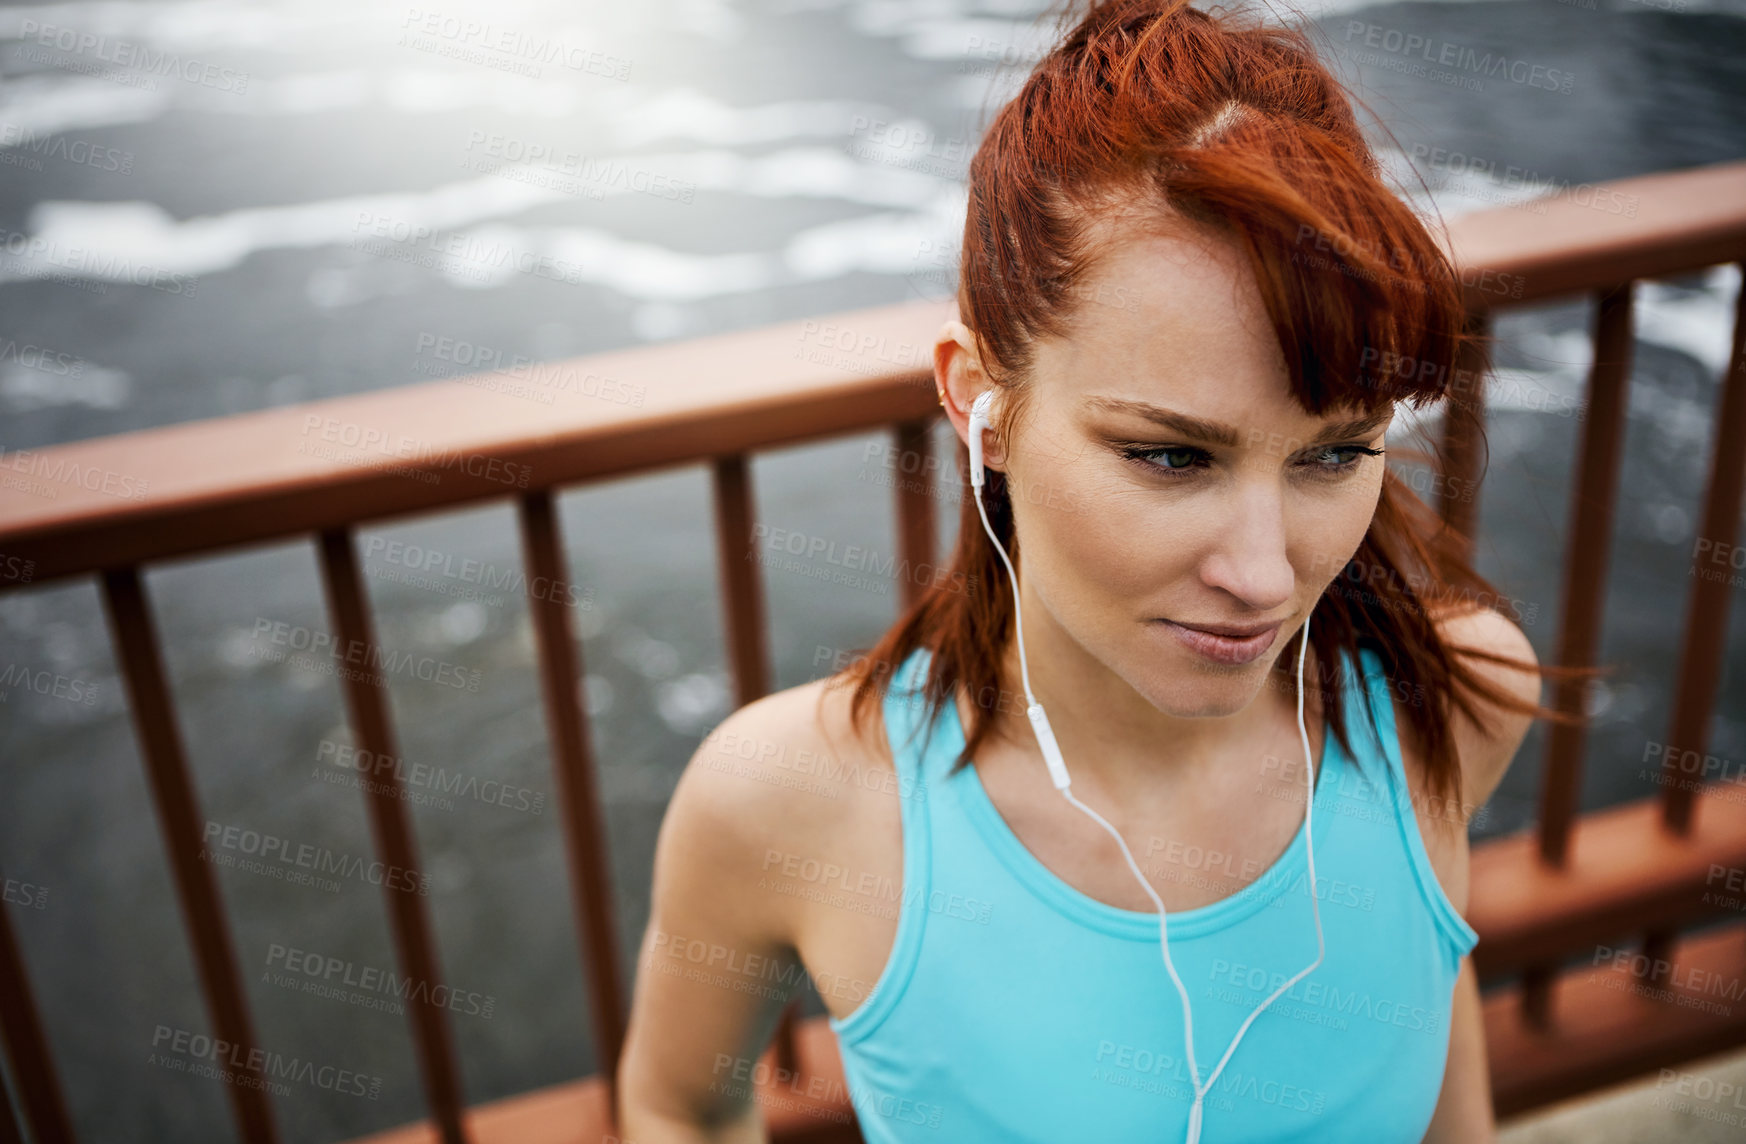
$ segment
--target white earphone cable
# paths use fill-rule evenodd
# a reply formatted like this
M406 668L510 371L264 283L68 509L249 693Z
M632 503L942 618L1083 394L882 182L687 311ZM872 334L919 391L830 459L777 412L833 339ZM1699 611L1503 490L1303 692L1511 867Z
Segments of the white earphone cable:
M1076 798L1064 784L1060 789L1066 800L1098 823L1116 842L1131 872L1158 909L1160 938L1164 964L1182 1000L1186 1051L1195 1093L1188 1122L1187 1144L1199 1144L1204 1098L1232 1056L1243 1035L1264 1009L1322 963L1326 945L1320 919L1314 862L1312 813L1317 775L1304 721L1303 670L1309 635L1310 616L1306 615L1298 648L1296 709L1297 723L1306 763L1306 800L1304 826L1309 874L1309 888L1319 950L1314 961L1282 984L1244 1020L1213 1071L1202 1084L1195 1055L1190 997L1173 965L1168 946L1167 913L1163 903L1134 860L1119 831L1094 810ZM979 433L988 426L987 412L993 391L988 390L976 400L970 421L972 485L978 512L984 528L1007 569L1013 593L1015 625L1023 687L1030 705L1041 708L1031 689L1025 653L1016 573L1005 549L990 526L981 494L983 479Z

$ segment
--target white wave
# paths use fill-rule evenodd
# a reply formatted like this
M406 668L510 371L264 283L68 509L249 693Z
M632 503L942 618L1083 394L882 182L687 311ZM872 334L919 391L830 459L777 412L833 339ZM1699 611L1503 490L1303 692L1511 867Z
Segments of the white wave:
M1023 75L1053 46L1057 29L1047 4L1032 0L858 0L850 5L849 22L862 35L898 39L905 54L927 60L956 59L1015 68ZM1293 24L1330 20L1359 10L1398 2L1394 0L1254 0L1252 7L1272 22ZM1694 4L1735 5L1741 0L1687 0ZM1447 3L1471 4L1475 0L1441 0ZM1517 0L1491 0L1503 4Z
M1700 455L1707 454L1714 435L1714 409L1711 403L1645 386L1631 386L1627 400L1627 416L1632 421L1653 425L1662 437Z
M579 119L616 146L631 147L662 140L693 140L721 146L768 144L807 138L847 138L858 119L889 118L895 113L877 103L849 100L792 100L737 106L687 87L648 93L581 77L532 78L488 69L398 68L339 68L271 77L253 76L244 92L215 91L184 83L160 82L152 89L87 76L48 72L18 76L0 87L0 122L15 124L37 136L81 129L148 122L178 110L243 117L292 117L371 109L398 115L430 116L481 109L516 117L557 121L572 133Z
M826 280L857 272L921 278L932 266L927 253L955 240L962 226L963 196L949 187L921 210L865 216L820 225L795 233L779 252L703 255L681 252L590 228L495 225L467 232L468 246L486 257L450 267L450 279L456 286L495 286L512 279L515 267L543 257L552 265L581 268L577 279L603 286L629 297L660 303L688 302L802 282ZM644 315L647 336L669 335L682 326L682 317L669 308L657 308Z
M746 27L745 19L728 0L677 0L664 18L667 27L725 43L736 43L744 38Z
M1559 189L1549 181L1503 163L1504 178L1489 173L1501 165L1488 157L1470 156L1447 149L1425 150L1415 157L1393 147L1384 145L1375 147L1391 187L1427 221L1440 217L1445 221L1473 211L1511 205L1530 212L1537 208L1529 204Z
M1001 107L1018 95L1028 75L1027 71L1015 68L1005 68L991 74L972 74L956 77L951 87L957 104L964 108L991 112Z
M947 279L931 274L936 269L955 269L957 248L963 225L964 197L961 192L945 192L925 211L872 215L817 226L795 234L786 245L782 258L794 276L804 279L823 279L854 272L909 276L928 284L933 293L939 293L939 284ZM935 251L952 251L946 267L936 263Z
M1053 25L1046 21L1007 19L983 17L923 20L919 22L889 22L887 15L857 15L855 26L866 34L899 36L904 54L927 60L959 60L970 64L1003 65L1028 69L1045 55L1053 44Z
M1448 152L1426 152L1417 166L1404 154L1391 148L1378 151L1396 187L1422 217L1447 221L1474 211L1506 207L1533 213L1541 200L1562 192L1585 193L1588 186L1563 184L1491 160ZM1690 354L1713 376L1722 375L1729 363L1735 301L1741 288L1741 274L1737 264L1725 263L1705 269L1699 289L1687 289L1649 280L1638 283L1633 306L1635 340ZM1593 353L1588 335L1573 330L1553 341L1542 335L1529 338L1558 365L1540 373L1537 384L1567 391L1571 377L1586 378ZM1612 205L1617 199L1596 199ZM1502 177L1491 173L1501 168Z
M365 106L377 100L379 91L408 73L396 72L384 77L357 69L295 74L269 79L254 79L242 97L216 103L210 110L246 115L296 116L349 110ZM460 76L452 86L463 90L468 86Z
M418 12L495 25L513 31L561 32L579 38L596 32L576 24L579 6L568 0L445 0L438 5L367 5L345 0L181 0L141 3L130 0L79 1L0 9L0 39L24 40L50 26L120 38L157 48L187 52L259 51L304 54L345 42L390 42L402 27L415 26ZM651 0L618 6L592 5L588 14L597 24L614 23L624 27L652 23L663 29L699 31L711 26L707 0L673 0L664 12ZM733 16L713 20L716 38Z
M184 0L172 3L136 3L129 0L99 0L80 2L0 8L0 39L22 40L47 28L70 28L180 50L283 47L288 39L313 30L332 31L336 23L352 22L343 3L253 4L240 4L226 0Z
M16 129L0 136L14 143L84 128L148 122L159 117L172 104L169 92L122 85L96 78L26 75L8 79L0 88L0 122Z
M178 220L153 203L44 202L30 213L30 235L13 236L0 255L0 281L35 279L58 273L126 281L144 267L157 274L196 276L227 270L257 251L332 246L395 255L425 254L458 285L494 286L510 279L527 254L543 254L576 269L574 280L593 281L638 298L691 298L763 288L790 277L818 277L855 268L898 274L915 265L922 238L938 239L961 206L961 190L951 181L912 171L864 164L827 148L802 148L751 159L726 151L634 158L618 168L621 175L636 165L705 189L775 198L813 197L908 209L925 223L899 223L907 214L828 224L796 235L782 253L695 255L585 227L525 227L501 222L534 206L571 199L571 188L506 177L500 172L422 192L356 196ZM356 299L359 283L350 278L311 282L314 299L338 306ZM452 243L437 245L432 237L470 227ZM602 185L605 193L628 194L628 181ZM83 253L76 263L56 254L76 249Z
M444 270L451 284L464 288L490 288L513 280L517 266L542 257L551 265L574 270L572 281L596 284L637 299L688 300L767 289L785 280L778 257L765 252L701 255L625 238L604 230L579 227L522 227L495 225L466 232L462 250L479 252L476 257L455 259Z
M256 251L353 243L370 238L377 219L392 231L410 233L419 226L431 233L526 209L560 196L550 190L488 176L419 193L360 196L280 207L254 208L183 220L172 219L159 205L140 201L108 203L57 201L42 202L31 210L29 243L9 243L0 260L0 281L40 278L57 272L98 278L117 266L113 278L126 279L140 266L165 275L197 276L229 269ZM74 264L50 254L39 260L33 252L76 250L83 252Z
M1695 356L1712 376L1721 377L1728 367L1732 349L1731 339L1736 300L1742 288L1742 276L1738 264L1726 263L1708 269L1700 289L1690 291L1651 281L1639 283L1633 309L1635 339L1677 350Z
M694 89L682 88L661 93L629 109L614 125L615 136L623 143L634 144L657 139L690 139L728 146L775 142L798 137L821 136L847 136L857 115L886 114L879 106L860 101L785 101L735 108Z
M0 373L0 402L13 410L23 411L56 406L81 405L99 409L117 409L126 405L131 395L133 378L124 371L84 363L76 373L62 374L11 362Z
M716 133L712 142L759 141L835 133L853 105L797 101L739 110L684 91L654 95L601 76L548 67L537 77L446 59L402 40L405 34L428 41L410 6L365 7L342 0L238 3L228 0L143 3L101 1L0 9L0 41L11 40L44 57L0 92L11 120L63 129L141 122L176 108L241 115L298 115L377 107L394 113L431 114L479 108L538 118L571 119L582 114L604 125L627 124L627 138L685 137L685 114ZM732 43L744 35L744 18L725 0L639 0L631 4L578 6L565 0L523 3L446 0L432 14L476 23L509 43L531 36L598 50L645 65L668 50L676 33ZM144 50L204 59L249 75L247 83L216 90L160 76L148 84L115 62ZM665 132L631 124L650 100L654 120L668 124ZM76 34L100 36L102 42L69 51L56 46ZM438 34L433 39L445 47L475 47L467 35ZM361 51L369 56L368 66L353 66Z
M1713 378L1722 376L1730 361L1732 320L1742 276L1733 263L1710 267L1695 290L1647 280L1638 284L1633 309L1634 335L1637 342L1660 346L1696 358ZM1495 367L1486 381L1485 404L1490 411L1527 411L1570 417L1586 403L1594 350L1591 331L1586 327L1552 332L1527 330L1512 334L1513 347L1531 363L1528 367ZM1715 397L1694 398L1643 385L1630 387L1627 412L1631 420L1653 425L1663 437L1704 453L1712 446ZM1434 423L1442 414L1440 406L1432 407L1430 419Z

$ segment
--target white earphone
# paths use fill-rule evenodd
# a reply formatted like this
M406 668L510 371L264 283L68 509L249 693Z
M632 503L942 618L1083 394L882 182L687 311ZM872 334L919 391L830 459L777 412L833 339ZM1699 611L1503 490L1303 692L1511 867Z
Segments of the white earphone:
M1053 782L1067 800L1097 822L1115 839L1131 871L1158 909L1161 946L1165 965L1182 999L1187 1057L1195 1091L1188 1124L1187 1144L1198 1144L1205 1096L1230 1059L1243 1034L1264 1009L1322 962L1325 951L1315 879L1311 809L1314 799L1315 767L1304 722L1303 666L1309 631L1308 615L1301 634L1297 666L1297 721L1306 761L1305 833L1308 850L1309 886L1318 944L1316 960L1281 985L1250 1014L1236 1033L1218 1065L1202 1085L1194 1052L1190 998L1172 963L1169 952L1166 913L1163 903L1137 866L1119 832L1106 819L1071 795L1069 773L1044 709L1031 690L1025 655L1017 580L1010 558L991 528L981 496L984 479L982 432L988 428L995 391L987 388L972 402L968 435L970 480L981 520L1007 568L1013 589L1021 677L1028 702L1027 713Z

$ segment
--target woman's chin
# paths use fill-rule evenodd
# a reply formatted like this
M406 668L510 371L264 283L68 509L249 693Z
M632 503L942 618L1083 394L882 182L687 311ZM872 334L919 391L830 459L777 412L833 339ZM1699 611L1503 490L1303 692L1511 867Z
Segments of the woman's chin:
M1255 663L1241 671L1231 670L1212 676L1196 673L1193 677L1178 676L1166 679L1155 679L1144 691L1152 705L1162 713L1178 718L1219 718L1236 714L1249 707L1264 690L1269 676Z

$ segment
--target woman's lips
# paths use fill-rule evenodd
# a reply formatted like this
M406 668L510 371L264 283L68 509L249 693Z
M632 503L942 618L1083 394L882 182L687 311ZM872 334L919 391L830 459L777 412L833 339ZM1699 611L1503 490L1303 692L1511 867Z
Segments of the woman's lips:
M1258 658L1268 650L1278 634L1280 625L1276 624L1254 635L1241 638L1217 634L1213 632L1180 624L1169 620L1158 620L1180 643L1213 662L1230 665L1246 664Z

